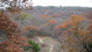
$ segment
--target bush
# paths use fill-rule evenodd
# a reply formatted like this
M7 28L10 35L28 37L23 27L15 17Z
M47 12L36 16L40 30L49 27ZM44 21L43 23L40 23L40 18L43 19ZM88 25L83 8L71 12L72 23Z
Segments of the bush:
M29 15L25 13L24 13L20 15L21 20L23 20Z
M31 46L32 44L32 48L34 52L39 52L40 48L38 44L31 40L29 40L28 42Z
M28 40L28 44L32 46L30 46L24 47L24 50L27 51L32 48L33 50L33 52L39 52L40 50L40 48L38 44L31 40Z

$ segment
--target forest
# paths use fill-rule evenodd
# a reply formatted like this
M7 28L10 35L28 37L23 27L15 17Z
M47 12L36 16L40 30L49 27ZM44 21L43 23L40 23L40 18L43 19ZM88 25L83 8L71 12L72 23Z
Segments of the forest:
M66 7L58 6L60 7L52 6L44 6L46 7L40 6L32 6L31 0L0 0L0 52L92 52L92 14L92 8L86 7ZM30 1L30 5L29 3Z

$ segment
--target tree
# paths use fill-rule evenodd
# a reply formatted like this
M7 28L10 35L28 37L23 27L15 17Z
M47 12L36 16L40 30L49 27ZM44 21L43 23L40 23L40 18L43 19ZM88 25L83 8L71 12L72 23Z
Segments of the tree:
M25 8L30 8L32 5L32 0L0 0L0 4L1 6L3 3L3 8L5 5L10 6L6 9L10 9L8 10L13 11L17 10L15 11Z
M92 48L90 49L89 47L91 47L92 46L92 41L91 40L92 40L92 36L90 34L92 34L92 28L91 28L92 27L92 24L88 24L88 27L81 26L85 23L86 20L85 20L85 18L82 17L82 16L75 16L73 15L71 18L65 21L64 23L57 26L56 28L59 30L58 35L63 35L66 42L67 41L69 44L75 44L76 45L76 38L81 43L81 45L83 45L83 49L86 49L87 52L92 52L92 50L91 50ZM90 41L90 44L89 44ZM89 45L91 45L89 46ZM73 48L73 49L75 49ZM83 27L84 27L84 28ZM78 44L78 43L77 43Z
M24 52L23 48L22 50L22 46L28 45L27 44L23 42L26 41L22 39L24 39L21 35L21 31L22 30L18 29L18 24L17 24L11 20L8 14L7 13L7 12L1 10L0 13L0 29L5 31L7 34L6 33L7 38L8 39L2 42L0 42L0 52ZM17 12L21 10L21 7L24 7L26 5L21 6L20 4L22 3L23 4L28 4L26 2L30 0L0 0L0 4L4 3L2 4L10 6L9 10L10 8L10 11L15 12ZM28 7L28 6L27 5L27 7ZM18 9L19 9L19 10L18 11Z
M21 4L29 4L28 1L30 0L0 0L0 2L10 6L13 7L23 7L24 5L21 6Z

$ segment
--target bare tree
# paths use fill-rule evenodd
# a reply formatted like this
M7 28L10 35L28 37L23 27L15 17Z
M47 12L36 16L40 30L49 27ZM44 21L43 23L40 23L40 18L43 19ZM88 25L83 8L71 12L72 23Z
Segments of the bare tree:
M10 6L10 8L16 7L15 8L17 7L18 8L30 7L32 4L29 3L32 3L32 0L0 0L0 6L3 2L4 5L2 6L8 5L6 6Z

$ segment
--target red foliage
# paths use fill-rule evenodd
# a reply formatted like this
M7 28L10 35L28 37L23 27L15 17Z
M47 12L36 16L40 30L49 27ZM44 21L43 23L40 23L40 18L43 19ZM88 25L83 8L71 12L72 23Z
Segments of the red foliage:
M48 19L48 23L51 24L56 24L56 21L54 20Z
M40 31L40 27L35 26L31 25L27 25L29 26L23 26L21 29L22 33L23 32L30 30L33 30Z
M49 18L49 16L45 14L40 15L41 18Z
M18 25L11 20L6 13L0 13L0 29L5 30L7 33L6 37L7 35L8 39L6 41L2 42L0 42L0 46L1 44L0 49L1 47L0 52L23 52L23 48L22 50L21 45L24 45L24 41L23 43L21 37L21 32L18 28ZM4 46L4 47L3 48L3 46Z

